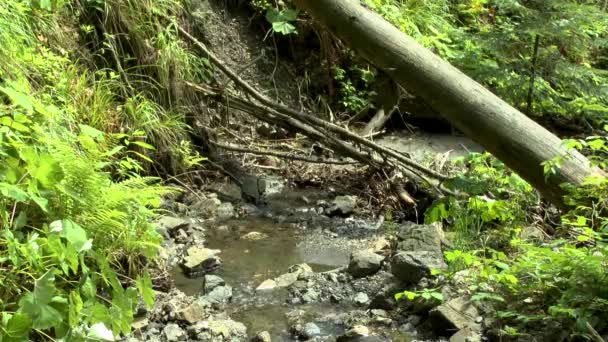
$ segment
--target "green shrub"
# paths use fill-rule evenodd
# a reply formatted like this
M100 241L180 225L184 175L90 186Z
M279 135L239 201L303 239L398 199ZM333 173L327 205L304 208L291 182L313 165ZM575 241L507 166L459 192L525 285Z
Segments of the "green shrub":
M141 297L149 307L154 302L150 275L141 271L156 257L161 239L151 224L161 196L172 190L159 184L159 179L140 176L145 152L153 150L140 126L118 133L113 128L131 119L121 112L119 86L116 81L96 82L94 77L57 50L50 50L44 44L59 26L61 3L11 0L0 3L0 198L0 341L19 341L31 339L103 340L129 332L134 309ZM138 121L153 125L150 116ZM139 102L147 101L135 95Z

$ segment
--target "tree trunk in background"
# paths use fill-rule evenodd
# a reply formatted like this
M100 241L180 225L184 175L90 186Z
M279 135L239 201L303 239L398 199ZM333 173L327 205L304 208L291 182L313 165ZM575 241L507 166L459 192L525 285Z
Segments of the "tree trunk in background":
M560 185L565 182L580 185L587 176L602 174L599 169L591 167L589 161L577 151L568 151L562 146L559 138L505 102L447 62L440 58L373 12L354 0L296 0L297 5L311 14L313 18L324 25L352 47L356 51L407 89L420 96L444 117L468 136L477 142L534 186L542 195L553 203L563 208L563 197L565 192ZM564 159L558 171L546 180L541 163L559 156Z

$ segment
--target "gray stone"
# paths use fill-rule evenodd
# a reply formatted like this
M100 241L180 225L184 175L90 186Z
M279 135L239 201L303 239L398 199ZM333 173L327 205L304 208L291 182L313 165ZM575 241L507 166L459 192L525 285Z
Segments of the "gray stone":
M261 331L263 332L259 332L252 338L252 342L271 342L271 337L269 332L267 331Z
M302 296L302 299L304 303L311 303L317 301L317 300L319 297L319 293L313 289L308 289L306 293Z
M369 336L369 330L366 326L360 325L355 325L350 329L343 335L339 336L336 341L339 342L351 342L360 341L365 337Z
M276 282L279 287L287 287L291 285L297 281L298 279L299 273L288 273L281 275L275 279Z
M305 263L301 263L303 264L298 264L290 266L288 270L289 273L299 273L297 274L305 273L309 273L313 272L312 268L307 264Z
M251 175L246 175L241 178L241 193L242 197L246 200L257 204L262 202L264 196L266 192L266 183L265 179L257 176Z
M367 304L369 302L369 298L368 295L362 292L358 292L354 297L354 299L353 299L356 304L363 305Z
M222 203L218 198L208 198L196 202L189 207L189 212L190 210L191 215L195 215L201 218L206 219L216 217L218 209Z
M205 306L199 302L195 302L180 311L178 311L177 315L178 319L186 322L190 324L194 324L202 320L206 317Z
M216 214L218 219L223 220L227 220L234 217L235 214L233 205L229 202L224 202L217 208L217 212Z
M303 337L309 339L321 335L321 331L320 329L315 323L309 322L310 323L306 323L303 327L302 333Z
M163 333L168 341L178 341L185 340L187 336L184 330L180 328L177 324L173 323L168 323L163 330Z
M331 202L331 206L325 211L329 215L343 215L343 216L351 214L353 212L357 202L357 196L338 196Z
M470 327L465 327L450 337L449 342L481 342L482 340L481 335L479 332L474 329Z
M365 250L357 251L351 254L348 268L348 272L355 277L362 277L374 274L381 268L382 262L385 258L371 251Z
M225 285L225 281L220 277L215 275L208 274L204 276L204 293L208 293L212 291L214 289L219 286L223 286Z
M168 234L172 235L180 229L185 229L185 230L189 229L191 225L191 221L189 219L167 216L162 216L157 222L157 231L162 234L163 232L167 232Z
M400 280L409 284L417 284L422 278L431 276L431 271L435 269L440 270L447 270L447 265L440 253L428 251L407 251L395 254L391 260L391 272Z
M467 299L464 297L458 297L440 305L434 309L430 311L431 322L432 322L434 329L444 332L451 332L469 327L476 331L479 331L479 326L476 322L477 317L479 316L477 308Z
M275 280L269 279L268 279L264 281L256 288L256 291L265 291L272 290L276 288L277 288L277 284Z
M247 331L246 326L242 323L234 321L230 319L222 319L218 320L213 320L208 322L207 328L213 335L217 336L221 336L226 339L237 338L242 338L246 337Z
M149 324L149 320L146 318L141 318L143 319L138 319L134 320L131 324L131 328L135 331L142 330L146 328Z
M435 223L427 225L419 225L412 223L408 223L403 225L402 225L398 232L397 236L401 240L398 244L398 249L404 251L428 251L441 253L442 249L442 244L445 239L445 234L440 223Z
M264 233L258 232L253 231L241 236L241 239L249 241L254 241L266 239L268 238L268 235Z
M188 275L193 276L200 272L204 272L208 270L212 270L218 267L221 263L221 259L217 255L221 250L217 250L193 246L188 249L185 256L183 261L182 266Z
M372 309L371 312L371 314L377 317L388 317L388 312L386 310L380 309Z
M219 286L215 288L209 293L204 296L211 304L220 305L229 303L232 297L232 287L225 285L227 286Z

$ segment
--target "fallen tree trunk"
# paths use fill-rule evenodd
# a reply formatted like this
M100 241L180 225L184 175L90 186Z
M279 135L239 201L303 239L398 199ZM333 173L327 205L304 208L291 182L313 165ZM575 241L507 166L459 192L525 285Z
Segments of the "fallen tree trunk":
M432 107L469 137L477 142L534 186L542 195L553 203L563 208L565 190L560 186L564 183L580 185L587 176L603 174L597 168L593 168L585 157L577 151L568 151L562 145L560 139L448 63L440 58L357 1L349 0L296 0L297 6L308 11L311 15L373 64L388 74L404 87L425 99ZM555 158L561 159L561 167L546 179L542 163Z

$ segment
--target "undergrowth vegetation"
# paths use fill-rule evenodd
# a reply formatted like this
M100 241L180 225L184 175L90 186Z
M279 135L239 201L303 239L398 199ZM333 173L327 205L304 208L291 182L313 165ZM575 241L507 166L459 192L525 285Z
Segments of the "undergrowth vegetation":
M496 318L494 333L501 336L519 336L531 339L540 332L546 338L570 339L575 338L589 339L608 330L608 279L606 275L608 264L608 245L605 237L608 232L608 219L605 215L608 196L606 178L589 178L581 188L571 189L568 201L572 209L560 217L540 202L537 194L528 184L488 154L472 154L456 163L466 170L449 185L474 195L465 200L452 197L437 202L426 211L425 222L446 222L454 247L445 254L450 269L445 275L449 278L456 276L469 282L465 291L474 300L490 303ZM585 139L564 141L567 146L584 150L598 166L605 166L607 142L605 137L596 136ZM413 300L420 294L408 293Z
M197 80L207 77L208 68L203 59L194 58L176 39L176 30L170 22L162 23L155 17L174 15L181 9L180 1L36 1L8 0L0 4L0 342L47 339L72 341L107 340L129 332L134 310L141 299L150 307L154 298L150 274L144 270L156 257L161 240L152 223L163 195L173 191L157 178L143 175L184 170L202 159L191 151L187 138L188 129L184 117L174 109L186 103L186 95L178 94L175 78ZM93 43L79 47L80 40ZM154 170L163 165L167 170Z

